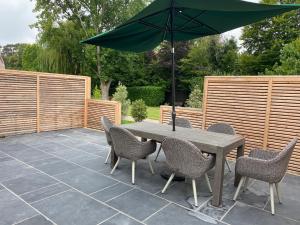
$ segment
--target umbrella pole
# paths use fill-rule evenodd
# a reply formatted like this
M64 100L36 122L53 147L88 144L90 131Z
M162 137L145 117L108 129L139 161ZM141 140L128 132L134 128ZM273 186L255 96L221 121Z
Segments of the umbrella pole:
M172 63L172 119L173 131L175 131L175 122L176 118L175 101L175 53L174 40L173 27L173 23L174 9L172 6L171 11L170 21L171 39L171 45Z

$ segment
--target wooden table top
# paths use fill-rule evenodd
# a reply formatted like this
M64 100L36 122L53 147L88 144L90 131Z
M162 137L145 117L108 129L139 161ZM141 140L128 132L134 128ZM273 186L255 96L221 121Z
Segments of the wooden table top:
M226 154L232 150L244 144L245 142L244 138L240 135L230 135L213 132L210 132L205 130L193 128L188 128L176 127L176 131L172 131L172 126L164 124L159 124L148 122L139 122L137 123L122 125L122 127L127 129L135 135L141 137L154 140L161 142L167 137L172 137L176 138L190 141L194 144L200 149L205 152L212 153L221 153Z

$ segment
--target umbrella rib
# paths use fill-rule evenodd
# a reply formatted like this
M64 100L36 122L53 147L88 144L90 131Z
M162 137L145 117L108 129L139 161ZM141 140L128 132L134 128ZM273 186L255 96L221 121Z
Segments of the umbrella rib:
M193 19L193 17L191 17L183 13L180 14L187 18L192 20L192 21L197 23L210 29L211 31L212 29L215 33L220 34L220 32L212 27L206 24L201 22L196 19Z
M207 10L203 10L201 13L193 17L192 17L187 21L181 26L182 27L177 28L181 30L182 29L187 25L192 22L196 19L202 15L206 12L207 12ZM181 14L183 13L179 10L178 12Z
M154 28L158 30L165 31L165 28L161 27L151 23L145 21L141 19L137 21L139 22L137 23L140 23L146 26Z

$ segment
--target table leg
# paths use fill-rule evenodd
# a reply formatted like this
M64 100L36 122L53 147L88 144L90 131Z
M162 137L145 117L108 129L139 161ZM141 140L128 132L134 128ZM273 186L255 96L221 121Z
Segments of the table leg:
M242 145L237 148L236 160L240 157L244 155L244 149L245 145ZM235 175L234 186L237 187L240 181L241 177L240 175L236 173L236 172L235 170Z
M111 164L110 165L112 169L114 167L116 163L118 158L116 154L115 153L113 146L111 146Z
M225 161L224 156L222 153L218 153L217 155L216 153L216 161L214 178L213 191L212 205L216 207L219 207L222 203L223 182L224 174L224 165Z

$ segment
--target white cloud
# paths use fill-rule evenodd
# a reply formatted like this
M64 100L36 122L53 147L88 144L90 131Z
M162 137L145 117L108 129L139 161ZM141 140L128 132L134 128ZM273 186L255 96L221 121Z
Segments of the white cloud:
M32 11L34 7L34 2L29 0L0 0L0 45L4 45L10 43L31 43L35 42L37 31L36 29L32 29L28 26L32 24L36 21L36 16Z

